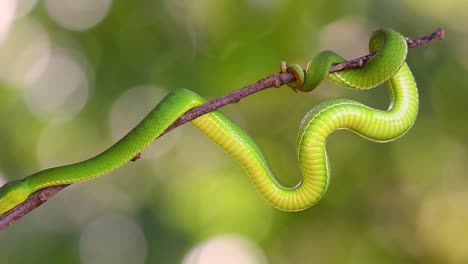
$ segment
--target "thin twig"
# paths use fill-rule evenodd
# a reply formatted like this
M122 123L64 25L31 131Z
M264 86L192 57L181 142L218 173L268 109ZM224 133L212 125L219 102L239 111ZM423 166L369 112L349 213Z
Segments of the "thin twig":
M445 32L443 28L438 28L435 32L417 39L413 39L406 37L405 38L407 42L409 48L412 48L424 45L432 41L437 40L442 40L445 36ZM349 68L358 68L363 66L366 62L372 58L375 53L373 53L364 56L334 65L330 68L330 72L334 72Z
M275 73L260 80L255 83L234 91L228 94L212 100L198 107L192 109L188 111L177 120L164 131L161 136L189 121L228 104L239 102L243 98L268 88L279 87L295 80L294 76L289 73ZM38 191L32 195L23 203L19 205L0 217L0 230L2 230L48 200L52 196L69 185L60 185L43 189ZM443 29L439 28L435 32L417 39L405 38L410 48L421 46L435 40L440 40L444 38L445 33ZM334 72L350 68L355 68L362 67L366 62L372 58L373 54L368 55L348 61L334 65L330 68L330 72ZM134 161L138 159L139 155L131 159Z

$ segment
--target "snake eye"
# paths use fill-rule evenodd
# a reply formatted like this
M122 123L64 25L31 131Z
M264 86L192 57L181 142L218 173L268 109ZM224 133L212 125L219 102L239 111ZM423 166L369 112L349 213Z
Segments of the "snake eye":
M15 207L23 202L28 198L31 193L31 189L27 181L21 180L12 181L7 183L0 188L0 215L2 215Z

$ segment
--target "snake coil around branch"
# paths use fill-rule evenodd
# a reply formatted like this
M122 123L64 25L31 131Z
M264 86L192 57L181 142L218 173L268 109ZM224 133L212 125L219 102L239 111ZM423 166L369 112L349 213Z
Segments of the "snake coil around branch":
M0 189L0 229L4 228L44 202L50 197L68 185L77 182L90 179L114 170L138 156L141 150L157 138L186 122L190 121L241 164L262 196L274 206L287 211L301 210L314 204L322 197L328 185L329 173L325 144L328 135L338 129L349 129L368 139L380 142L394 140L407 132L414 122L418 109L418 99L415 81L405 61L408 47L415 47L444 37L444 31L440 29L430 35L414 40L409 39L390 29L375 31L370 42L370 54L347 62L333 52L323 52L310 62L306 70L294 65L282 63L281 72L263 79L256 83L209 102L192 92L184 89L175 90L165 97L145 119L116 144L93 158L73 164L44 170L20 180L9 182ZM392 102L386 111L373 109L359 103L345 99L328 101L313 108L305 117L299 130L297 143L299 159L303 174L303 179L296 187L288 187L281 184L272 173L263 155L254 142L244 131L222 114L214 110L229 103L237 102L244 97L270 87L278 87L286 83L294 89L302 91L311 91L325 78L350 88L365 89L374 87L384 82L388 82Z

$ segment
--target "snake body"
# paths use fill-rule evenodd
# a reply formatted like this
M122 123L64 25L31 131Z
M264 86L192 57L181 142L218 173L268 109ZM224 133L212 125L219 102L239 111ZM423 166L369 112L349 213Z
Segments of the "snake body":
M401 136L409 130L416 118L418 110L418 95L415 81L411 72L405 62L407 47L404 37L390 29L377 30L372 36L369 45L370 52L375 52L375 56L361 68L345 70L333 73L328 72L329 66L344 60L339 55L329 51L322 52L311 61L305 71L296 65L283 65L282 70L293 73L296 77L295 83L290 84L295 90L310 91L326 78L345 86L357 89L366 89L375 87L387 81L391 97L391 104L387 110L377 110L351 100L342 99L325 102L315 107L307 113L300 126L297 138L298 157L303 175L302 181L292 188L282 185L272 172L263 154L251 138L238 126L218 111L214 111L197 118L191 122L232 157L237 160L247 173L258 191L267 201L277 208L288 211L302 210L311 206L321 199L327 188L330 176L325 146L327 138L333 131L340 129L348 129L367 139L379 142L391 141ZM3 214L24 201L34 192L50 186L73 183L91 179L107 173L120 167L138 154L156 138L170 125L188 110L203 104L205 100L195 93L185 89L178 89L170 93L132 130L114 145L95 157L74 164L43 170L20 180L9 182L0 189L0 214Z

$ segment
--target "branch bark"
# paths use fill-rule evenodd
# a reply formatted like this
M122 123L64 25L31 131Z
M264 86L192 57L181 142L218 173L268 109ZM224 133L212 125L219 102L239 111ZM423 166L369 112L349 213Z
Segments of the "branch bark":
M220 97L212 100L198 107L189 110L165 130L161 136L169 132L179 126L207 113L217 109L228 104L239 102L243 98L268 88L279 87L295 80L294 74L286 73L274 73L254 83ZM60 185L43 189L38 191L32 195L23 203L14 208L0 217L0 230L2 230L45 202L51 197L69 185ZM443 28L438 28L435 32L417 39L406 38L407 43L409 48L419 47L435 40L440 40L444 38L445 32ZM330 72L335 72L350 68L358 68L363 66L366 62L372 58L374 54L369 54L364 56L334 65L330 68ZM139 158L139 154L131 160L135 161Z

